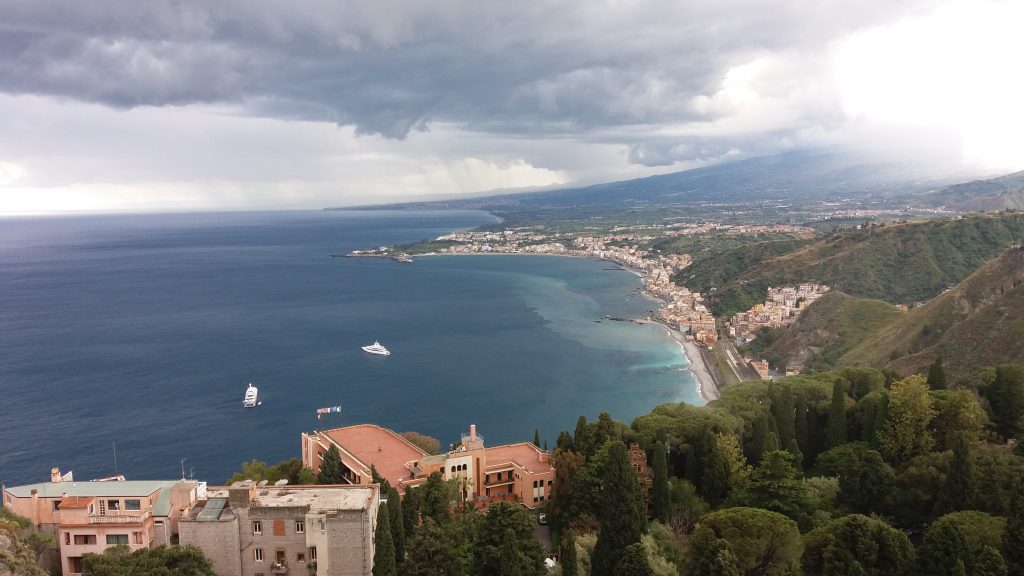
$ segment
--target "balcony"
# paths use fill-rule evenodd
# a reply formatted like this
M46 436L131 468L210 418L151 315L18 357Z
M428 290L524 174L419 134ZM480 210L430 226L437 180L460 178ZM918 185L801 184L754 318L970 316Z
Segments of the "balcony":
M144 523L150 516L150 512L146 511L132 514L119 514L89 515L89 524L137 524Z
M280 563L275 563L271 565L271 574L288 574L288 567L287 563L282 562Z
M515 480L511 478L507 478L502 480L493 479L485 481L484 486L488 488L507 485L514 484Z

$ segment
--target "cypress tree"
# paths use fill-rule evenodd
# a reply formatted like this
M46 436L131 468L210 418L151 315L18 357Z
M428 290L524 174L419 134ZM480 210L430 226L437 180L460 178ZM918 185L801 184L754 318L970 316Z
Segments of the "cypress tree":
M404 518L401 499L398 490L388 484L387 506L389 513L389 527L391 531L394 545L396 562L400 564L405 561L406 539L404 527Z
M564 451L570 451L574 450L574 445L572 436L568 432L563 430L559 435L556 442L556 449Z
M583 454L588 457L591 456L596 449L593 432L585 417L581 415L578 420L573 439L575 450Z
M794 427L795 438L799 447L802 452L809 452L810 446L808 440L808 407L806 401L802 394L796 397Z
M769 430L767 415L762 413L757 416L753 422L751 439L747 449L748 460L755 463L760 461L764 451L765 445L768 440Z
M594 447L595 451L599 449L609 440L614 439L618 439L614 422L607 412L602 412L599 416L596 428L595 442Z
M941 356L938 356L934 362L930 366L927 377L927 385L930 390L943 390L947 389L946 379L943 366L943 361Z
M387 504L383 504L378 508L377 523L374 545L374 565L372 571L373 576L397 576L397 568L395 556L394 542L389 523L390 514L387 508Z
M953 452L953 458L937 503L937 516L953 512L972 509L977 485L973 444L964 432L958 435Z
M786 448L786 451L793 455L794 459L793 463L798 471L803 471L802 465L804 457L797 444L797 442L795 439L791 439L789 444Z
M342 472L341 470L342 466L340 457L340 453L336 445L332 444L324 455L322 461L317 479L317 484L339 484L343 482Z
M879 438L879 433L886 429L888 417L889 399L889 393L886 391L881 394L875 410L873 426L872 427L872 437L870 443L874 448L879 449L881 444Z
M518 548L518 538L514 529L510 527L506 529L499 556L499 574L502 576L534 576L528 558Z
M769 432L762 447L761 454L761 460L763 461L765 455L771 452L778 451L780 448L778 435L774 432Z
M646 517L642 492L635 472L630 465L625 445L620 441L613 441L608 448L608 454L604 472L601 481L598 515L600 527L599 535L591 557L591 576L613 576L615 563L624 553L628 546L639 542L646 529Z
M570 530L566 530L563 534L560 542L561 548L560 554L562 571L562 576L578 576L577 553L573 535Z
M651 505L653 518L666 524L671 516L671 505L665 445L661 442L656 442L653 449L652 460L653 476Z
M791 440L796 438L795 423L795 405L791 387L788 383L783 385L777 401L773 403L773 413L778 433L779 445L784 447L789 445Z
M700 491L703 487L704 465L704 459L712 438L712 433L710 427L704 426L699 430L697 435L689 442L689 450L686 455L686 462L685 473L686 479Z
M409 489L406 493L405 498L402 504L403 525L404 533L408 539L412 539L416 533L419 523L420 505L419 507L420 497L419 491L414 489Z
M846 443L847 439L846 402L845 387L842 379L837 379L834 384L832 398L826 429L827 445L831 448Z
M535 428L535 431L533 443L537 448L541 447L540 435L539 434L539 429Z
M1016 437L1020 430L1024 419L1024 366L1013 364L1005 364L997 367L995 378L990 386L984 391L992 410L997 431L1004 438Z

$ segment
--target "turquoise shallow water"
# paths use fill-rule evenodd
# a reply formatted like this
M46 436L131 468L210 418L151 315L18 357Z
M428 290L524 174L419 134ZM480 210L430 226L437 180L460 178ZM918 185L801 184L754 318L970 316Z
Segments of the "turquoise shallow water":
M226 214L0 219L0 439L0 482L13 484L45 480L52 465L75 470L78 479L113 473L113 442L117 444L118 470L132 478L166 478L180 475L182 457L197 478L219 484L247 458L275 461L299 455L299 433L319 425L312 412L319 406L342 405L342 415L319 426L376 422L398 430L417 430L451 443L473 422L491 444L530 439L536 427L552 445L560 429L572 429L580 413L594 419L601 410L627 422L662 402L701 402L681 351L659 326L594 321L605 315L638 316L656 304L637 294L639 278L595 260L536 256L459 256L419 258L412 266L373 259L330 258L328 254L430 237L493 220L483 213L295 212ZM239 407L246 384L251 381L260 387L263 406L252 411ZM358 348L378 338L393 351L387 358L368 355Z

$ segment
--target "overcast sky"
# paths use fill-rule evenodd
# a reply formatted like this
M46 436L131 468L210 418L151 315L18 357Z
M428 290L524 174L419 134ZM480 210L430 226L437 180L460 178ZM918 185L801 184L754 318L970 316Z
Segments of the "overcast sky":
M478 0L393 1L149 0L0 0L0 213L130 210L309 208L435 197L449 194L606 181L680 170L706 163L803 147L847 145L900 157L929 156L950 163L1007 171L1024 169L1024 81L1019 69L1024 47L1024 3L1018 0L953 2L914 0L688 0L486 2Z

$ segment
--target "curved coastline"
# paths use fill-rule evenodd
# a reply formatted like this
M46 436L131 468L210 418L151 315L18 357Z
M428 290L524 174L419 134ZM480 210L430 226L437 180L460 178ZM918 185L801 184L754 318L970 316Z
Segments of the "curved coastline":
M631 321L642 324L657 324L663 327L669 336L679 345L681 353L687 361L688 366L687 370L692 374L696 383L698 393L705 403L711 402L720 396L720 389L712 374L707 368L707 358L699 346L676 329L662 322L649 318L631 319ZM446 253L431 252L414 255L415 257L432 256L550 256L577 258L610 262L635 275L641 279L645 278L643 272L606 258L597 258L590 256L575 254L511 253ZM665 304L662 300L650 293L646 289L642 289L642 295L660 304Z

